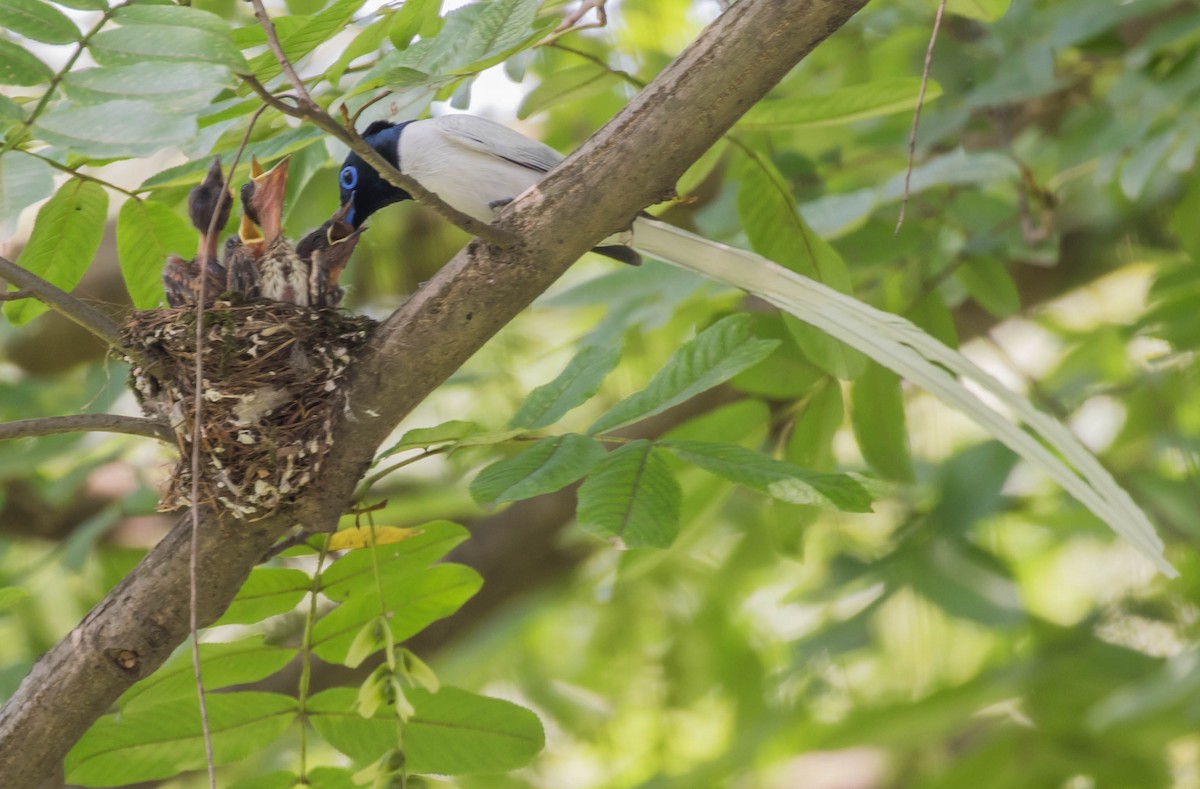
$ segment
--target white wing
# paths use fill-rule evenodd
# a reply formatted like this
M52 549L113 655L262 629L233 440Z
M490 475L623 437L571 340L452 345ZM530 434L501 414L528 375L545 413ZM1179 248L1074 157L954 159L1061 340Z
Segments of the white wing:
M463 114L453 114L439 117L434 121L438 130L456 143L479 152L485 153L542 173L548 172L565 158L562 154L541 142L530 138L505 126L481 117Z

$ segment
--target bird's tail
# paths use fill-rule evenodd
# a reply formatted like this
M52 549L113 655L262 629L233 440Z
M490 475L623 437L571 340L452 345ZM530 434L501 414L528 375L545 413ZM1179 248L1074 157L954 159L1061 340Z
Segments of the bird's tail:
M642 253L753 294L825 332L919 386L967 416L1030 463L1042 469L1097 516L1144 553L1160 571L1174 578L1178 573L1163 557L1163 544L1144 513L1091 452L1059 421L1037 410L1028 400L1013 392L966 357L948 347L902 317L875 308L751 252L714 242L658 221L644 218L635 221L633 246ZM1006 405L1009 414L997 409L963 384L968 381Z

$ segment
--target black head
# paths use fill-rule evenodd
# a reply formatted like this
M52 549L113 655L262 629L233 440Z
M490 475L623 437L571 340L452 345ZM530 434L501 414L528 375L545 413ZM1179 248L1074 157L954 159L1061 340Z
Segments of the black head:
M339 172L340 202L344 205L348 200L352 203L345 219L357 229L371 214L390 204L412 198L408 193L387 183L374 168L367 164L355 153L351 151ZM385 121L376 121L369 125L363 133L363 138L393 166L399 168L398 155L399 138L405 123L395 124Z

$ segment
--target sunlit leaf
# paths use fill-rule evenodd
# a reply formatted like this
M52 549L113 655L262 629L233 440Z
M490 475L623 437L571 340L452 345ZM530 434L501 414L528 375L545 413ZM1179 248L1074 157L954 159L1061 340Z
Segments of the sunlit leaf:
M481 503L501 503L520 500L556 491L576 481L588 473L605 454L602 446L592 438L577 434L568 434L541 440L519 454L497 462L481 471L470 486L471 495Z
M681 459L731 481L787 502L798 504L814 504L854 512L865 512L870 510L872 500L870 495L857 481L846 475L817 473L775 459L741 446L701 441L668 440L660 442L659 446Z
M355 549L373 546L382 546L410 539L422 533L419 529L389 526L374 526L343 529L330 536L327 547L331 551L338 551Z
M202 27L184 27L160 24L136 24L101 31L92 38L89 48L97 63L103 66L122 66L150 60L207 63L225 66L239 73L246 73L248 66L241 53L227 36Z
M311 589L312 581L306 573L296 569L272 567L256 567L251 573L238 592L236 597L216 624L220 625L257 623L269 617L290 612Z
M28 592L22 588L18 587L9 586L7 587L0 587L0 613L11 607L30 596Z
M0 27L6 28L16 34L33 40L51 44L67 44L78 40L80 34L75 24L64 14L52 6L39 0L6 0L0 4Z
M64 290L73 290L92 261L103 235L108 199L104 189L95 183L74 179L67 182L39 211L30 239L16 263ZM36 299L25 299L6 303L4 311L9 320L16 324L25 323L45 311L46 307Z
M906 77L872 81L864 84L851 86L827 93L811 94L795 98L767 100L758 103L747 112L738 123L739 128L750 130L815 127L847 123L868 118L900 112L912 111L916 107L920 88L920 77ZM930 80L925 95L926 105L943 93L939 84Z
M398 579L408 574L424 569L440 559L469 536L467 530L460 525L447 521L433 521L417 526L418 534L398 543L383 545L376 549L356 550L340 558L324 571L321 578L321 592L332 600L343 601L357 594L375 590L375 567L390 579Z
M291 62L298 60L343 29L366 0L335 0L327 8L301 22L295 29L281 34L281 47ZM282 70L276 57L270 52L264 52L253 59L249 65L250 70L261 82L265 82L279 75Z
M948 12L980 20L986 22L993 22L1001 18L1008 10L1011 0L947 0L946 8Z
M676 351L643 390L624 399L597 420L587 431L592 434L605 432L661 412L725 381L762 360L777 347L779 341L758 339L751 335L751 318L746 315L735 315L724 318L706 329Z
M603 536L616 538L627 548L666 548L673 542L678 532L682 492L666 462L650 442L637 439L610 453L599 463L579 490L577 518L583 528Z
M229 23L216 14L190 7L172 4L164 5L127 5L114 11L114 18L120 25L141 25L174 26L206 30L221 35L228 35L230 28Z
M123 204L117 219L117 243L118 255L125 283L135 307L147 310L160 305L164 299L162 272L167 255L173 253L189 259L196 253L198 234L188 221L166 205L154 201L130 199Z

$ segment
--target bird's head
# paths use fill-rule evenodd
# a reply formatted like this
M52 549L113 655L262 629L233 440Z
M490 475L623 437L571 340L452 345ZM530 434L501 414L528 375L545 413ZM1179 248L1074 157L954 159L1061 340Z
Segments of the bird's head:
M251 162L251 180L242 187L243 215L241 231L244 242L259 241L252 236L257 230L256 225L261 227L261 242L269 248L282 234L282 220L290 157L285 157L269 171L264 171L255 157Z
M381 177L377 171L352 150L345 160L339 173L340 203L351 205L345 219L355 228L360 227L372 213L390 204L412 198L407 192L390 184ZM375 121L363 131L363 139L394 167L399 168L399 138L405 123L395 124L385 121Z

